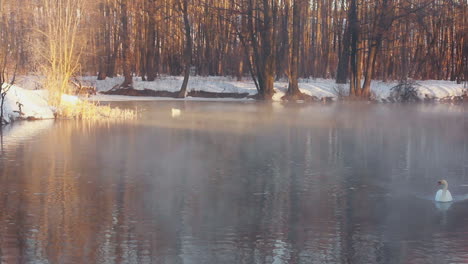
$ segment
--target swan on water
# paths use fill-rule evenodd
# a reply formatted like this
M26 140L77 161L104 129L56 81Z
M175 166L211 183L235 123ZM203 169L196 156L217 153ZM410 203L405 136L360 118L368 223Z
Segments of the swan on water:
M449 190L448 189L448 182L445 180L441 180L439 181L438 182L438 186L439 185L443 188L439 190L438 190L435 197L435 201L440 202L449 202L453 201L452 196Z
M181 111L180 109L172 108L171 109L171 116L173 117L177 117L181 115Z

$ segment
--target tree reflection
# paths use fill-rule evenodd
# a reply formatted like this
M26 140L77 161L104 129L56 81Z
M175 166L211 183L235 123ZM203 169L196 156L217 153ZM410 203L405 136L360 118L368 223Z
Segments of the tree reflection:
M8 160L2 156L0 171L0 224L0 255L3 262L98 263L361 263L422 262L433 257L440 259L440 253L421 256L421 250L441 249L449 259L456 261L467 239L457 235L468 231L462 220L466 215L460 206L453 206L445 213L445 223L441 224L441 216L429 199L418 198L428 192L432 195L432 181L443 170L457 183L464 179L468 133L464 124L459 117L445 121L417 115L410 120L401 120L395 114L369 113L350 119L344 111L335 109L283 108L247 109L251 115L262 115L258 123L252 123L253 119L242 114L223 113L229 122L215 114L205 119L193 105L187 104L187 113L176 120L160 118L161 125L136 123L85 125L73 122L60 122L34 138L15 144L8 144Z

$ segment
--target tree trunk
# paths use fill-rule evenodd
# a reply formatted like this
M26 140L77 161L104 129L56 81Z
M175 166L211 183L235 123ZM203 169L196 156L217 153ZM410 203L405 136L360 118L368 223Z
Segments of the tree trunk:
M360 63L359 48L358 50L360 39L359 40L360 31L360 27L357 15L357 0L351 0L349 13L348 18L350 25L349 29L350 31L351 46L350 61L351 68L350 85L350 93L349 91L350 96L359 96L360 92L360 80L361 70Z
M117 57L120 44L119 36L120 34L119 29L116 25L113 29L113 46L111 50L111 32L109 32L109 39L108 44L107 42L109 52L108 53L108 63L107 76L111 78L115 77L116 63ZM109 31L111 31L112 27L112 26L109 25ZM114 15L117 16L116 12ZM110 13L110 7L108 10L109 10Z
M236 59L238 60L237 75L237 81L242 81L243 74L244 70L243 69L244 65L244 61L243 57L240 57L240 56ZM238 54L242 54L243 52L240 50L242 49L241 45L238 45Z
M154 6L155 4L154 0L149 0L150 10L149 17L147 33L147 58L146 65L147 81L154 81L156 77L155 64L156 39L156 31L155 10Z
M4 103L6 95L6 92L4 93L1 88L0 91L0 130L1 132L4 121ZM2 84L3 86L3 83Z
M341 52L339 56L336 79L336 83L340 84L344 84L346 83L348 79L349 61L349 56L351 33L350 25L349 21L348 24L344 33L343 39L342 48Z
M298 84L298 79L299 57L299 51L301 31L301 18L302 0L294 0L293 7L293 23L292 28L293 26L292 43L292 49L290 54L289 75L289 84L286 96L293 99L301 96Z
M369 49L366 66L366 71L365 69L364 76L365 80L363 85L362 92L361 96L364 98L369 99L371 94L370 92L371 90L371 83L373 76L374 69L377 55L377 53L381 44L382 38L383 37L379 35L376 40L373 41Z
M264 100L271 100L274 93L274 83L276 68L275 53L276 41L274 20L276 19L276 8L273 3L271 6L268 0L263 0L263 25L262 29L260 33L261 38L261 42L262 58L256 62L264 61L259 66L263 63L263 67L256 67L260 69L260 74L262 77L262 83L259 82L260 90L259 99Z
M99 58L99 70L97 80L105 80L107 78L106 71L107 71L105 63L106 58L100 57Z
M122 88L132 88L133 82L131 70L130 47L129 38L128 23L127 0L121 0L121 13L122 11L121 18L122 28L121 32L122 44L122 58L123 66L124 82L119 86Z
M377 55L381 47L384 35L390 28L394 19L389 16L391 11L388 7L388 0L383 0L382 3L381 9L376 18L375 19L372 35L374 36L370 44L366 65L366 70L364 74L365 78L364 85L363 83L361 98L369 99L371 95L371 83L373 76Z
M187 94L187 88L190 74L190 70L192 57L192 46L191 29L190 22L188 16L188 0L179 0L179 6L182 12L183 16L185 35L185 39L186 45L184 53L184 77L182 85L178 95L179 98L185 98Z
M107 76L107 57L109 53L109 51L107 47L109 33L107 29L107 23L108 25L107 18L107 5L103 6L101 6L99 11L103 16L104 20L98 33L96 37L96 41L97 45L101 45L103 44L104 48L104 50L100 47L97 48L100 48L98 52L97 51L99 67L98 70L98 80L105 80ZM102 38L104 39L103 41L104 43L102 43Z

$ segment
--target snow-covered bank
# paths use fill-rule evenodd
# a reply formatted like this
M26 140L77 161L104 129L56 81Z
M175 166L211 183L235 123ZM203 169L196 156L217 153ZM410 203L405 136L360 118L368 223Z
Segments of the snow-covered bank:
M201 91L217 93L245 93L252 95L257 93L254 83L246 77L245 81L236 81L235 79L227 77L206 77L194 76L189 79L188 91ZM463 85L455 82L429 80L431 81L415 81L419 86L417 87L418 95L422 100L429 98L436 100L444 98L463 95L466 90ZM347 91L348 85L337 85L334 80L328 79L302 79L299 84L301 91L307 95L314 96L320 99L325 98L336 98L338 95L338 91ZM182 77L164 76L153 82L142 81L141 78L134 78L134 88L138 90L143 90L147 89L157 91L162 91L175 92L179 90L182 82ZM123 82L123 77L109 78L99 82L96 77L83 77L82 80L91 85L95 86L98 92L103 92L109 90ZM381 101L390 97L391 89L398 83L392 82L373 81L371 88L377 100ZM275 91L274 100L279 101L286 91L289 83L283 81L275 82ZM106 100L141 100L141 97L135 98L124 96L106 96L98 95L93 99ZM157 98L148 98L144 100L153 100Z
M81 99L76 96L64 94L61 97L61 105L57 108L50 105L47 99L49 94L47 90L36 90L41 86L38 86L37 77L33 76L21 76L18 78L19 82L11 87L8 91L6 95L3 107L4 113L3 111L4 118L3 123L10 123L16 120L32 120L53 119L62 112L66 108L72 108L85 101L79 100Z
M4 121L9 123L15 120L22 119L53 119L54 115L53 108L48 104L47 99L47 95L46 91L40 90L29 90L13 85L8 92L6 96L3 108L4 112Z
M47 91L34 89L41 88L38 84L39 77L27 76L18 79L18 84L11 87L5 99L4 110L4 122L9 122L20 119L53 119L55 114L67 113L66 119L72 116L82 116L82 112L92 106L86 104L86 100L80 100L77 96L62 95L62 105L58 110L50 106L47 101ZM195 76L190 78L188 91L201 91L215 93L226 93L255 95L257 91L253 82L247 79L240 81L226 77L204 77ZM447 81L417 81L417 96L423 100L438 100L445 101L449 98L461 96L468 91L463 84ZM300 80L300 88L303 93L322 99L336 99L339 93L348 91L347 85L337 85L334 80L314 79ZM141 78L135 78L134 87L138 90L144 90L177 92L182 82L182 77L171 77L167 76L159 78L153 82L142 81ZM136 97L98 94L87 99L93 101L121 101L154 100L186 100L209 101L224 101L253 100L246 98L242 99L226 98L211 98L191 97L183 99L176 99L164 97ZM97 81L97 77L82 77L82 82L96 87L97 91L107 91L122 83L123 78L109 78L103 81ZM373 81L371 89L377 100L384 101L390 96L391 90L397 83L389 82ZM275 93L273 99L279 102L286 91L288 83L284 81L275 82ZM104 117L111 115L111 109L99 109L99 111L86 111L90 116L99 113ZM20 87L29 87L25 89Z
M10 123L17 120L36 120L60 118L65 119L103 120L117 120L132 119L137 116L136 111L129 109L119 109L104 105L103 106L80 97L72 95L62 94L60 105L56 107L49 105L47 98L49 92L45 90L34 90L38 87L30 82L36 78L20 78L27 81L19 82L30 90L22 88L17 85L11 86L6 95L3 107L3 118L2 123Z

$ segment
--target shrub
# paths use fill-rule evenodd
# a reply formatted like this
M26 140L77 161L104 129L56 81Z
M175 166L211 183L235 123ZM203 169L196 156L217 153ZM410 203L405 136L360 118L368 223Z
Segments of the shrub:
M395 86L391 88L390 96L389 99L390 101L401 102L419 102L420 100L419 96L418 95L418 88L420 85L414 81L410 80L402 80Z
M340 100L349 95L349 90L344 86L346 85L341 84L337 84L333 87L332 92L332 93Z

